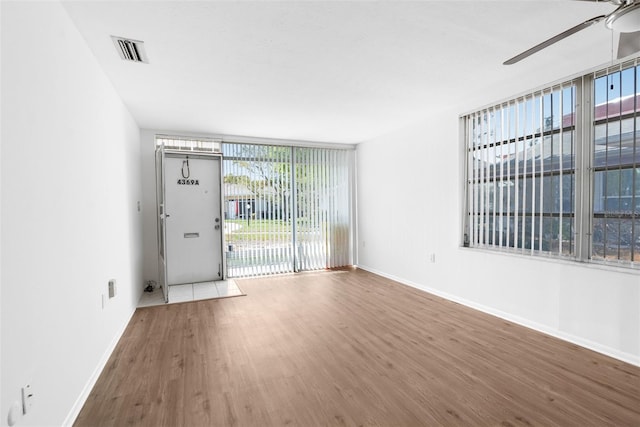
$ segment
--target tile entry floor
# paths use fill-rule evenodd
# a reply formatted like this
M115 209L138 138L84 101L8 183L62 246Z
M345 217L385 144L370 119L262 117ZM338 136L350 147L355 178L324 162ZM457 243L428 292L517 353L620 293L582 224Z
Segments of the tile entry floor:
M169 294L169 303L175 303L217 298L221 298L245 295L236 284L234 280L229 280L178 285L174 285L168 286ZM150 292L144 292L138 304L138 307L144 307L165 304L162 289L157 288Z

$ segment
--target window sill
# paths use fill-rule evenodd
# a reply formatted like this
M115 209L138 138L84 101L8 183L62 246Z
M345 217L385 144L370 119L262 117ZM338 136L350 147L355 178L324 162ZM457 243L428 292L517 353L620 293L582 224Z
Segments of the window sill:
M495 248L471 247L460 246L459 248L466 251L472 251L517 257L523 259L530 259L567 265L614 272L635 275L640 275L640 263L632 264L630 262L618 263L595 260L580 261L573 257L568 256L564 257L542 253L532 253L528 251L517 250L504 248L500 249Z

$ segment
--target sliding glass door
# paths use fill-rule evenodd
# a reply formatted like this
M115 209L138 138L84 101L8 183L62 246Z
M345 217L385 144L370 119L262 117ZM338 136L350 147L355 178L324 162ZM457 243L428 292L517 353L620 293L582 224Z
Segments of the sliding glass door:
M225 143L223 147L224 163L225 227L228 276L235 277L282 273L304 270L313 270L347 265L351 263L351 165L353 161L353 151L342 150Z

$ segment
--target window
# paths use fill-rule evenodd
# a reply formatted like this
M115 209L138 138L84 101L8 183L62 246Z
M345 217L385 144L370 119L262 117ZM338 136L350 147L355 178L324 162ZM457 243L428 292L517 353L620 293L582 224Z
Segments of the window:
M640 261L640 143L638 139L640 135L640 87L640 65L611 73L602 73L596 76L594 83L594 150L593 169L594 173L593 198L593 258L605 260Z
M350 265L352 261L352 187L353 150L227 143L222 145L223 157L225 210L225 233L227 264L229 275L235 277L321 269Z
M468 163L469 189L468 212L469 218L468 237L473 246L496 246L569 255L573 253L574 185L575 151L575 85L568 83L563 86L537 93L470 115L468 119L469 130Z
M465 127L466 177L464 246L493 249L619 264L635 267L640 266L640 94L640 67L634 62L537 91L473 113L463 117Z
M156 135L156 146L164 146L165 149L185 151L221 153L221 140L219 139L204 138L200 137L195 138L164 135Z

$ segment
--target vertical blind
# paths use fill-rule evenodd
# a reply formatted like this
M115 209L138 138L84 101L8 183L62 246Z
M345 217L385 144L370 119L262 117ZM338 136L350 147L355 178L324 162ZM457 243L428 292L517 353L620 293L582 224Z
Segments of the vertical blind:
M487 108L465 116L466 180L464 242L466 246L496 249L510 248L523 253L569 256L580 261L593 261L621 266L638 267L640 260L640 66L637 58L632 60Z
M569 83L531 94L472 114L467 117L467 219L465 244L478 247L501 247L568 255L574 252L574 232L575 86Z
M350 174L353 153L349 150L342 150L228 143L223 143L224 198L226 251L228 274L232 277L270 274L344 266L351 263L351 183Z
M296 223L296 253L297 270L312 270L342 266L350 264L350 201L349 152L345 150L332 150L312 148L295 148L295 182L298 219Z

